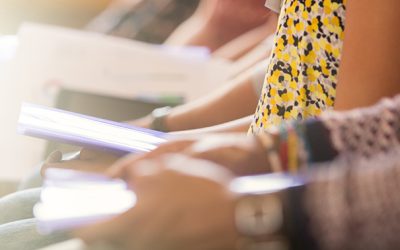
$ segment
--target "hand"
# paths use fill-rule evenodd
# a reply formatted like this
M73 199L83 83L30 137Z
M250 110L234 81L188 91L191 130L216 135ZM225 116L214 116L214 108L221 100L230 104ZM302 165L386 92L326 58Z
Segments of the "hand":
M126 123L130 124L137 127L148 128L148 130L151 126L152 121L152 117L149 115L135 120L127 121Z
M184 151L185 154L191 157L211 161L226 167L238 176L248 175L263 174L271 172L271 167L269 164L268 156L266 151L257 138L238 133L233 133L231 134L223 134L204 137L204 138L192 144L191 147Z
M136 164L144 160L148 160L155 159L163 155L174 153L180 153L184 151L194 143L198 139L194 138L187 139L173 140L160 145L152 151L148 153L140 155L136 155L132 154L116 162L106 173L108 175L114 178L121 178L125 179L129 176L129 172L131 172L130 168L135 168Z
M251 175L271 172L271 168L269 164L267 152L255 137L250 137L243 134L235 133L234 134L204 135L200 137L193 137L186 139L172 141L161 145L155 150L147 154L139 156L129 156L118 162L107 172L111 177L125 178L128 168L135 168L135 164L140 161L147 159L153 159L165 154L174 153L180 153L195 158L207 160L214 162L227 168L235 174L240 176L245 175Z
M46 169L53 168L70 169L89 172L99 173L103 173L113 164L121 157L118 155L103 151L97 151L83 148L81 151L74 156L68 159L63 160L62 152L58 151L53 152L47 159L42 166L41 171L42 176L45 176Z
M84 239L89 245L99 243L115 245L116 249L136 249L169 250L183 249L188 250L222 250L234 249L238 237L234 222L235 198L226 187L232 178L226 170L214 164L203 161L191 159L184 157L171 155L160 160L146 161L138 163L138 167L129 171L130 183L138 197L138 202L131 210L111 220L77 231L76 235Z

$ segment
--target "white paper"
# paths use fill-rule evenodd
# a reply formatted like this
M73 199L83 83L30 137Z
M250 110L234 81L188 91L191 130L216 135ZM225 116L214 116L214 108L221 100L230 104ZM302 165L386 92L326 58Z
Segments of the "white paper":
M93 147L103 149L107 149L123 153L132 152L148 152L154 149L160 144L166 142L166 134L156 131L129 126L124 124L82 115L57 109L49 108L31 104L22 104L21 112L18 123L18 129L19 133L51 140L69 143L75 145Z
M18 52L18 67L23 74L22 81L37 81L42 83L59 84L65 88L92 93L128 98L145 93L154 94L181 94L190 100L205 94L224 82L229 77L229 64L224 61L210 59L208 51L203 48L179 48L151 45L139 42L88 32L35 24L26 24L19 31L20 46Z
M46 173L47 175L41 195L41 201L34 206L34 213L35 217L38 221L38 230L42 233L50 233L56 231L71 229L107 219L122 213L133 207L136 202L136 197L134 193L128 189L126 183L121 180L114 180L101 176L95 174L83 173L71 170L55 169L49 169Z

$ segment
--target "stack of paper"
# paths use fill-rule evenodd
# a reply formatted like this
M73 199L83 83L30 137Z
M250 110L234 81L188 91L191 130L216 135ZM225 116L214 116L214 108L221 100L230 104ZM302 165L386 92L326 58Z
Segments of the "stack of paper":
M188 100L196 98L205 94L220 84L223 84L230 74L229 62L211 59L208 49L197 47L175 47L154 45L88 32L38 24L25 24L20 30L18 35L20 44L17 56L17 67L20 72L20 81L29 84L36 83L40 84L53 83L61 84L61 87L89 93L125 98L129 98L146 93L151 94L182 95Z
M23 104L18 123L18 132L22 134L75 145L113 151L120 153L137 152L147 152L153 150L160 144L167 140L167 135L161 132L136 127L121 123L114 122L74 113L40 106L31 104Z
M126 183L121 180L113 180L103 176L78 172L72 170L50 169L46 173L46 178L41 195L41 200L34 208L34 214L38 221L38 230L42 233L50 233L55 231L66 230L105 220L122 213L134 206L136 202L136 197L134 193L127 189Z

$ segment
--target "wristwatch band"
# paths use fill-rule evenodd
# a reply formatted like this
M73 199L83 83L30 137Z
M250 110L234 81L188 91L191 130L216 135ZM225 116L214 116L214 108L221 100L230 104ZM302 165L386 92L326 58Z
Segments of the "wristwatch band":
M167 106L166 107L158 108L154 110L151 114L152 120L150 127L151 129L164 132L168 132L168 129L165 123L165 118L169 115L171 108L172 107Z

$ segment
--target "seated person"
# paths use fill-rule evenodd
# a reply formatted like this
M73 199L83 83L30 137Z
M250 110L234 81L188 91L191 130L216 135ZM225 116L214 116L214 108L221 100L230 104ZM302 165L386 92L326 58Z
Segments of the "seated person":
M234 196L226 185L232 177L214 163L223 164L225 168L234 170L228 160L213 163L168 155L161 158L157 155L125 160L117 165L119 176L123 176L131 183L139 197L139 203L128 212L114 219L78 232L88 243L104 241L114 244L121 249L127 248L174 249L236 249L241 242L245 250L252 247L282 249L287 249L287 244L296 249L397 249L400 245L397 235L399 205L395 197L399 168L399 96L390 101L386 101L371 109L365 109L343 114L329 113L307 124L306 128L313 136L316 147L306 153L305 161L300 161L300 152L293 157L282 153L281 164L270 158L277 149L272 142L262 138L264 131L259 131L259 141L253 137L240 139L226 143L236 146L227 149L239 149L232 154L215 151L215 144L196 142L184 147L181 153L191 156L199 152L203 154L197 158L207 159L207 145L210 153L228 158L249 154L260 148L264 149L264 161L256 162L244 161L241 169L259 166L264 169L254 173L269 172L278 165L290 167L291 161L305 163L311 159L330 160L338 154L354 158L336 163L329 168L312 171L308 170L306 184L297 187L266 195ZM362 1L353 1L348 4L347 28L352 31L346 38L340 80L342 86L337 97L338 109L350 109L354 106L363 107L375 102L378 95L391 96L400 93L399 85L400 75L395 69L399 62L400 50L394 45L400 41L400 35L392 32L400 22L393 7L398 4L394 1L389 5L382 5L379 1L369 2L369 8L359 8L366 3ZM307 140L295 129L296 124L286 126L290 129L281 131L278 140L286 136L289 144L289 134L295 135L297 142ZM345 89L349 96L347 85L356 88L354 94L361 98L350 101L340 91ZM387 34L378 36L372 32L367 35L364 30L378 31L382 26L387 27ZM246 212L261 214L260 218L248 219ZM373 12L374 17L369 24L358 20L370 17ZM153 172L145 171L149 161L153 161ZM378 94L366 93L372 89L379 90ZM373 140L364 140L360 131ZM204 170L200 178L197 174L199 168ZM242 203L247 210L242 213L240 208ZM220 142L230 138L221 135ZM327 150L328 154L322 154L321 150ZM166 212L160 214L160 206ZM244 236L248 241L239 241ZM305 164L294 164L299 167ZM372 57L375 61L367 59Z
M291 105L292 109L286 108L284 113L280 112L278 108L273 109L275 107L279 107L283 104L286 104L287 97L290 101L290 95L288 96L287 93L291 93L288 88L282 90L278 90L283 92L277 95L273 95L270 86L276 85L280 88L282 84L284 88L292 86L293 82L286 79L287 69L282 66L286 66L285 65L284 61L286 57L282 53L282 45L285 50L285 44L284 30L279 30L281 33L278 32L278 41L283 40L282 44L278 43L276 45L274 52L275 57L272 57L273 61L271 63L267 74L268 84L266 84L263 95L262 96L262 100L272 101L273 100L279 102L276 106L272 107L270 113L269 111L265 113L266 118L260 110L268 103L265 101L261 101L259 105L259 110L260 114L256 117L260 117L259 121L255 120L253 128L257 127L261 129L268 125L267 123L271 124L278 123L285 119L287 119L298 118L299 113L303 119L304 118L310 116L318 115L321 111L328 107L332 107L328 100L332 97L328 95L323 95L317 85L314 92L312 88L308 89L308 87L314 85L311 77L317 77L317 80L322 81L327 84L322 87L330 86L331 83L333 87L336 87L336 83L337 71L334 71L332 67L336 67L335 63L336 63L340 60L334 55L337 55L336 51L339 51L339 57L341 49L341 44L340 39L342 38L343 34L342 35L343 30L339 28L334 30L338 32L337 37L340 38L336 43L333 43L334 46L324 48L336 52L331 54L325 59L326 51L324 50L316 54L322 58L321 60L329 60L329 63L333 63L328 67L332 71L332 75L327 80L324 74L316 74L315 71L307 71L303 72L307 77L302 76L302 80L307 81L299 83L295 81L294 84L299 84L299 94L296 92L301 98L302 88L307 87L305 92L308 99L302 100L307 104L304 110L305 114L304 116L302 112L297 112L296 116L292 110L297 111L302 110L303 106ZM242 144L237 142L246 142L247 138L242 140L238 140L235 144L235 146L243 145L243 148L238 147L243 153L244 159L246 159L246 155L250 155L255 151L247 150L248 149L254 149L258 152L260 152L259 147L253 148L254 144L250 143L244 143ZM300 63L303 60L308 63L307 66L310 67L315 63L315 67L318 67L318 63L311 60L313 58L315 59L309 51L307 52L310 57L301 57L303 54L303 52L299 51L299 58L293 61L295 62L298 60ZM227 163L232 156L232 154L225 154L226 160L228 161L221 161L217 163L224 163L225 167L234 169ZM286 15L291 15L290 3L286 3L284 9ZM244 169L246 165L249 166L249 162L244 160L245 161L239 162L244 165L237 164L240 168ZM337 9L341 14L344 9L342 5L338 5L339 7L335 5ZM299 80L294 77L300 73L295 70L290 73L294 74L293 80ZM370 46L374 48L373 46L376 41L374 36L371 40L373 45L366 43ZM387 61L387 67L394 67L390 64L390 60ZM385 87L381 93L386 93L384 92L388 90ZM321 37L315 38L317 42ZM286 49L290 52L290 46ZM366 59L362 62L368 63ZM330 3L326 3L328 8ZM322 73L324 72L324 69L321 69ZM317 101L312 98L318 98ZM187 153L192 154L190 150ZM253 131L258 132L255 128ZM308 15L300 15L303 17ZM392 83L388 80L388 84ZM289 110L289 114L285 114ZM181 149L185 149L188 147L184 147ZM246 152L250 152L250 154L246 154ZM278 109L279 112L274 112ZM251 156L249 160L253 159ZM337 27L341 27L339 24ZM376 34L380 32L375 30L377 32ZM379 49L373 51L379 51ZM307 103L308 100L311 103ZM222 136L222 142L224 139ZM261 144L255 144L259 146ZM261 158L265 160L265 157ZM132 165L136 165L133 162ZM202 155L205 156L204 152ZM223 154L218 154L223 156ZM268 107L265 109L268 110ZM252 162L256 163L257 161ZM296 65L295 63L292 65ZM233 161L234 163L237 161Z
M285 180L295 184L286 188L279 188L271 193L269 182L283 177L274 175L259 175L242 179L236 179L222 166L202 160L174 155L169 155L132 164L125 162L125 177L138 196L138 203L129 211L113 219L77 231L76 235L82 237L88 244L107 243L108 249L274 249L397 249L400 245L397 235L399 204L395 187L399 184L400 157L400 96L384 101L374 107L343 112L326 113L323 117L281 128L289 133L292 127L302 126L307 136L299 135L298 140L312 144L306 156L312 156L306 172L296 177L284 176ZM245 181L249 184L255 181L258 185L248 186L231 186L236 181ZM366 131L366 139L359 137L361 131ZM264 164L264 172L270 171L270 165ZM325 164L315 164L316 157ZM327 140L320 140L321 135L325 135ZM327 163L337 156L341 158ZM275 162L270 154L270 163Z
M35 189L10 195L0 200L0 207L8 213L2 213L0 220L0 234L4 236L9 235L2 240L0 238L1 245L8 246L9 249L23 249L22 246L27 247L28 249L34 246L41 246L64 239L65 235L61 235L57 237L40 237L34 230L35 221L32 217L32 208L40 194L40 189ZM248 91L248 95L253 99L256 100L259 93L254 92L254 79L256 77L257 89L260 89L260 84L264 75L264 68L258 67L258 70L255 76L253 72L245 74L245 77L241 77L234 81L234 85L240 85L239 87ZM24 241L15 241L9 236L12 233L24 234ZM48 157L47 163L48 163L60 160L61 154L55 153ZM92 155L84 153L80 155L81 160L83 159L87 160L92 159ZM23 188L39 187L40 183L33 183L33 185L25 185ZM103 164L108 163L110 166L112 162L105 157L101 160ZM253 106L250 110L254 110ZM100 160L97 156L96 160ZM226 90L220 92L224 93Z

